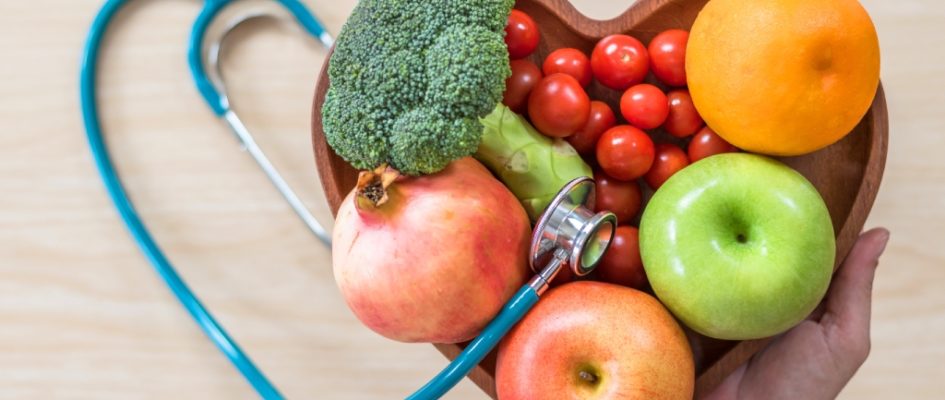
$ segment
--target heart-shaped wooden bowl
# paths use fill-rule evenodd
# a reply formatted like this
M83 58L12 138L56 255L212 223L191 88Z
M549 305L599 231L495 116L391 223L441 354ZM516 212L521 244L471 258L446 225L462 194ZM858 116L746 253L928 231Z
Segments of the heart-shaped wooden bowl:
M815 185L828 206L837 238L837 259L839 264L851 248L862 228L878 191L883 172L887 150L888 118L883 90L880 86L869 113L849 135L837 143L817 152L799 157L781 159L799 171ZM566 0L518 0L515 6L535 18L543 35L538 49L530 58L538 64L554 49L565 47L579 48L588 55L599 39L610 34L623 33L631 35L647 43L659 32L672 28L689 29L699 12L708 0L639 0L620 16L607 21L592 20L581 14ZM697 377L696 398L706 394L734 369L746 361L771 339L764 339L739 342L714 340L688 331L694 353ZM356 184L357 171L334 153L327 144L322 129L321 108L328 85L326 61L320 74L315 94L312 119L313 143L319 175L331 209L336 212L343 198ZM488 356L469 377L491 396L495 397L494 376L495 354ZM620 93L594 82L587 89L591 98L606 101L617 111ZM447 357L454 358L463 348L459 345L435 345ZM653 132L655 141L683 143L679 140L660 132Z

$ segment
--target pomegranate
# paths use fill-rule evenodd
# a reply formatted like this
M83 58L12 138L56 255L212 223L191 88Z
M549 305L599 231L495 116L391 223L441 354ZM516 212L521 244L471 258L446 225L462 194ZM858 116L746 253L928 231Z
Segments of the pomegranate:
M476 336L524 282L528 273L527 254L530 232L529 219L516 197L480 163L469 157L455 161L438 174L400 179L391 169L364 173L359 178L358 187L349 194L339 209L333 233L333 271L338 286L349 307L366 326L386 337L403 342L455 343L469 340Z

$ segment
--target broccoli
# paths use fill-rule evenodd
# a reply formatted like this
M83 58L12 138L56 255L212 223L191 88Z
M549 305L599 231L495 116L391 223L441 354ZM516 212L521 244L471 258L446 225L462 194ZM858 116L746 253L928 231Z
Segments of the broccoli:
M361 0L339 34L328 68L330 84L322 110L324 131L328 142L335 152L359 170L372 169L386 163L408 175L422 175L440 171L453 160L473 154L478 147L483 128L478 119L489 114L501 100L507 77L511 74L504 37L504 28L514 0Z

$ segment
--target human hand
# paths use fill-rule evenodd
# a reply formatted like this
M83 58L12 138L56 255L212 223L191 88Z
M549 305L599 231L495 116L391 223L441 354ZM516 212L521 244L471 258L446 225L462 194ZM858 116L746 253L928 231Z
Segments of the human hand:
M837 272L822 305L823 313L820 317L806 320L777 338L729 376L705 399L710 400L760 399L800 399L811 400L834 399L866 359L870 350L870 325L871 295L874 273L889 237L888 230L878 228L861 235Z

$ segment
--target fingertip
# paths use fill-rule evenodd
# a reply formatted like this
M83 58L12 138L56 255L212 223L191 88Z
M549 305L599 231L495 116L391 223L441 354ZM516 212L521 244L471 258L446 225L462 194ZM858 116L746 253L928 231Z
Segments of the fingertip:
M827 300L826 313L838 317L833 322L841 326L842 330L868 336L872 286L876 268L890 236L889 230L882 228L877 228L865 232L859 237L834 277Z
M891 234L889 230L883 227L879 227L870 230L861 235L860 239L868 242L869 246L873 251L873 257L877 259L883 254L890 238Z
M880 249L880 254L882 254L885 250L887 244L891 236L891 235L890 231L885 228L877 228L877 229L880 233L880 239L879 239L881 244Z

